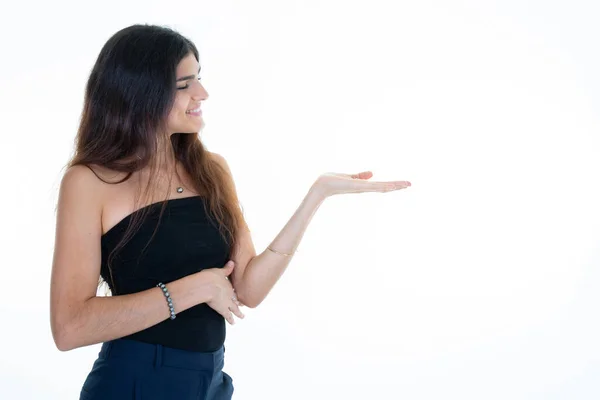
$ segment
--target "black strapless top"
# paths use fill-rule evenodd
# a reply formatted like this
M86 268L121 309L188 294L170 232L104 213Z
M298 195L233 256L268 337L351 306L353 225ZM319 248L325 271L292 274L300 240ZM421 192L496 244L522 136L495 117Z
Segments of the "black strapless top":
M160 209L165 201L154 203L133 212L114 226L101 237L102 258L101 276L109 285L113 296L135 293L155 287L158 282L168 283L207 268L222 268L228 260L230 247L222 238L215 223L208 216L204 197L195 196L168 200L159 223ZM123 338L192 351L215 351L225 343L225 319L206 304L202 303L179 313L175 320L168 319L151 327ZM145 208L150 208L146 218L124 247L119 249L111 263L113 286L107 264L108 256L122 237L132 216ZM158 222L159 226L152 240L148 243L156 227Z

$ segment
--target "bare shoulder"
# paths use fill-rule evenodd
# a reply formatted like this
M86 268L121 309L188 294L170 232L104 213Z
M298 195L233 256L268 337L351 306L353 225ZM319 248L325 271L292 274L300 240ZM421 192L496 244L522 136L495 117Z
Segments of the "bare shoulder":
M82 208L91 213L97 212L101 215L103 201L106 196L106 181L109 181L110 177L115 177L116 173L111 174L101 167L80 165L76 165L67 169L62 178L60 186L58 202L58 212L61 209L73 209L73 207ZM86 204L78 204L82 202Z
M219 164L231 177L231 171L227 162L225 158L220 154L212 152L207 152L209 155L209 157Z
M73 244L72 240L80 241L81 236L98 238L101 233L101 220L104 195L103 184L91 169L83 165L76 165L67 169L61 180L58 199L56 221L56 249L61 253L65 245Z
M97 192L102 189L99 183L99 177L106 176L106 171L103 171L101 167L80 165L76 165L67 169L63 176L60 187L61 193L82 190L91 190ZM99 193L93 193L97 195Z
M116 183L124 179L129 173L116 171L100 165L92 164L88 166L79 165L74 167L80 167L87 170L95 175L97 181L106 183ZM99 186L102 187L102 185Z
M209 157L210 158L218 162L220 162L224 161L224 157L219 154L214 152L206 151L206 152Z

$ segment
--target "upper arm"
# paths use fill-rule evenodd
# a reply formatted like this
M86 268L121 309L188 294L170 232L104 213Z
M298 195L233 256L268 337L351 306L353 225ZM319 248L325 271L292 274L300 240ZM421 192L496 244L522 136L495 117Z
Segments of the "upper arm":
M80 307L86 300L95 296L97 289L100 272L101 256L101 248L100 243L102 230L101 223L102 206L99 182L93 172L85 166L77 165L69 168L65 173L60 185L57 209L54 251L52 265L50 299L51 327L54 340L58 346L64 335L69 322L77 313Z
M256 256L256 250L247 224L242 215L242 219L238 228L238 232L236 236L237 245L233 252L232 258L235 263L234 270L231 278L233 287L239 287L245 270L250 260ZM235 185L231 171L227 162L224 157L216 153L210 153L213 157L223 168L227 174L227 179L229 179L235 191Z

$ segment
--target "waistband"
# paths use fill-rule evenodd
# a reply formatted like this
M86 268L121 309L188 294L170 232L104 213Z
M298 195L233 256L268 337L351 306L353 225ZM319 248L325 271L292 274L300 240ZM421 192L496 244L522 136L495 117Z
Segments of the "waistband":
M223 368L225 347L224 346L213 352L197 352L178 349L168 347L158 344L153 344L127 339L117 339L103 343L99 354L99 358L110 359L116 358L152 364L156 367L165 366L184 368L196 370L214 370Z

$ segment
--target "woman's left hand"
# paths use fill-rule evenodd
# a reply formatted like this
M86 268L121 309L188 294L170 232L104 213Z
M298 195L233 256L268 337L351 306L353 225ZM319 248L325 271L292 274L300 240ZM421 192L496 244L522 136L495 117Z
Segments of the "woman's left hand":
M325 173L318 178L313 185L313 188L321 194L326 197L338 194L351 193L376 192L388 192L403 189L412 185L409 181L368 181L373 175L371 171L365 171L354 174L332 173Z

